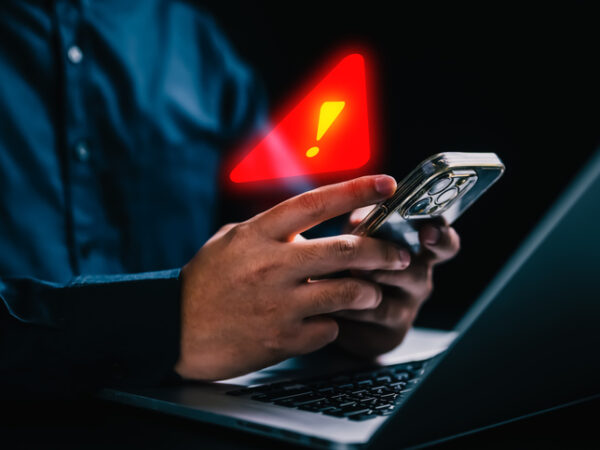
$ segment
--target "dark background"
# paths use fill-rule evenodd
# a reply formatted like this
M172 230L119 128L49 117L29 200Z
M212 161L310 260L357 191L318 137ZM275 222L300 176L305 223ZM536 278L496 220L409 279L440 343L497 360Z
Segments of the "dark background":
M586 159L600 143L600 119L597 14L589 8L565 3L563 8L504 3L445 7L429 3L419 7L394 4L394 11L382 3L290 3L210 1L201 5L213 14L240 54L263 77L272 107L280 106L333 51L351 41L371 47L371 56L376 60L381 124L381 151L386 157L379 168L401 179L422 159L441 150L494 151L506 162L507 174L455 225L462 238L461 255L436 271L436 290L419 317L420 325L452 327ZM3 442L11 442L11 448L129 448L148 447L188 448L202 442L206 448L281 448L281 443L218 427L109 404L85 404L5 405L11 416L2 423ZM526 442L531 447L558 448L592 448L597 441L595 426L599 401L575 409L569 408L461 439L441 448L505 448Z
M508 168L503 178L455 225L463 240L460 256L436 270L436 290L422 311L417 323L423 326L452 327L534 225L600 142L600 120L597 17L594 11L581 4L564 4L560 7L544 5L500 4L445 6L430 3L420 6L378 2L345 3L323 2L240 2L210 1L202 4L229 37L240 56L260 74L267 88L270 105L276 110L338 49L354 42L368 48L374 65L381 138L379 152L384 157L378 169L400 179L425 157L441 151L496 151Z

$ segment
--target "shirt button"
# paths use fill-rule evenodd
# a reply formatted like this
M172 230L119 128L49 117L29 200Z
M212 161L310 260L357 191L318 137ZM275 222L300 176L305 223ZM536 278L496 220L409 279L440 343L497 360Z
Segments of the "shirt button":
M73 45L68 49L67 54L69 61L74 64L79 64L83 58L83 54L81 50L77 45Z
M82 141L81 141L76 144L74 151L75 149L75 156L80 162L84 162L88 161L90 154L89 148L86 142Z

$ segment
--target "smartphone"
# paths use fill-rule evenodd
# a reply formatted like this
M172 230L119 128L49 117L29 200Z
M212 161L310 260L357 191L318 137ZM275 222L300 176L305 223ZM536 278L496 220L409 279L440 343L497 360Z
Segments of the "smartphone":
M377 237L395 242L406 247L415 254L421 250L418 233L420 227L426 220L441 219L450 225L492 185L499 179L506 168L496 153L446 152L433 155L425 160L406 177L398 186L393 196L376 206L352 232L357 235Z

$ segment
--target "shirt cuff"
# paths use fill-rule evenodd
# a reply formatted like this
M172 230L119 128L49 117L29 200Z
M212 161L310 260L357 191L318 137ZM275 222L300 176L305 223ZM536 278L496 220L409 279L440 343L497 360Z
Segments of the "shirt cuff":
M75 278L65 289L60 325L80 356L78 365L82 373L90 372L86 366L86 355L93 355L92 363L102 362L97 365L107 371L101 375L107 386L154 386L173 378L173 369L179 357L181 325L181 306L180 269L165 271L113 276L86 276Z

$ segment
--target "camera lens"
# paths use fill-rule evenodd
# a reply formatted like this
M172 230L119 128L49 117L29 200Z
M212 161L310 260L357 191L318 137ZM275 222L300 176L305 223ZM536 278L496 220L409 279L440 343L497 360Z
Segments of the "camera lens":
M431 202L431 198L427 197L419 201L412 205L408 211L409 216L410 215L418 215L423 213L427 208Z
M439 193L441 192L448 187L451 183L451 179L446 177L436 180L431 187L428 192L430 195L434 195Z
M441 193L437 198L435 202L439 205L441 205L449 202L455 198L458 194L458 190L455 186Z

